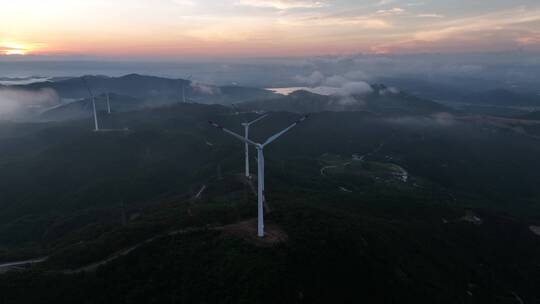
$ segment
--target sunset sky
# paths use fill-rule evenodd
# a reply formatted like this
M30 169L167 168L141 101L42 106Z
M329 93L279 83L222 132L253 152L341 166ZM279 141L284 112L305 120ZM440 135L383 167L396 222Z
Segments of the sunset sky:
M465 0L443 1L417 0L318 0L79 0L18 0L2 2L0 13L0 55L77 55L111 57L154 57L173 58L185 56L198 57L268 57L363 53L472 52L505 50L520 48L540 50L540 2L536 0Z

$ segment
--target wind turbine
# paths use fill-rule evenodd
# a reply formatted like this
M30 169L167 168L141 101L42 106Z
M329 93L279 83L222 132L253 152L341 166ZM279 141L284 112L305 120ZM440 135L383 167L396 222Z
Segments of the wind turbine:
M94 123L95 125L94 131L97 132L129 132L129 129L127 127L122 129L100 129L99 125L98 120L96 105L96 98L89 86L87 80L83 76L82 80L88 91L91 97L93 112ZM107 108L108 114L111 114L111 111L109 94L108 92L106 95Z
M257 149L258 157L258 203L258 229L257 231L258 237L263 238L264 236L264 193L265 189L264 172L265 168L264 157L264 148L294 127L305 120L308 116L307 115L302 117L291 125L283 130L270 137L263 143L258 143L251 140L225 128L214 122L210 121L209 122L211 125L232 136L247 144L252 145Z
M267 117L268 113L250 122L246 122L244 119L244 123L242 123L243 128L244 126L244 137L245 139L249 139L249 129L251 125ZM249 145L246 141L245 144L245 175L247 178L251 178L250 171L249 149ZM240 114L240 110L237 108L235 104L231 104L231 107L236 111L236 115Z
M246 142L244 142L245 148L245 175L247 178L251 178L250 174L250 170L249 149L249 144L246 140ZM269 115L265 115L261 116L254 120L250 122L245 122L241 124L244 128L244 138L249 141L249 129L251 125L267 117Z
M83 77L82 79L91 97L93 110L93 115L95 127L94 131L98 132L100 130L99 127L97 115L96 106L95 97L90 88L85 78Z
M110 114L111 114L111 110L110 99L109 93L106 93L107 110L107 113Z

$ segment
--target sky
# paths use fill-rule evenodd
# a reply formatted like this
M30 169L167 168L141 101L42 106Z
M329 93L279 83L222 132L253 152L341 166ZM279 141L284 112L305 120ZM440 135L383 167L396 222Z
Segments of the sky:
M357 54L452 53L498 51L521 49L539 51L540 47L540 0L455 0L451 1L407 0L211 0L0 0L0 54L4 56L42 55L51 56L92 56L112 58L259 57L282 57Z

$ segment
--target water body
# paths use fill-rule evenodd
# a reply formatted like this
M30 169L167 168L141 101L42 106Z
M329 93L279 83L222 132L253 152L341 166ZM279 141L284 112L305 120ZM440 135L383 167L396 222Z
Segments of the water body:
M294 92L302 90L321 95L326 95L326 96L339 94L341 90L340 88L321 86L322 87L317 87L313 88L309 87L290 87L270 88L266 88L266 89L282 95L289 95Z
M44 77L25 77L21 78L0 78L0 85L25 85L34 83L39 82L44 82L49 80L52 78Z
M309 88L305 87L285 87L281 88L268 88L266 89L276 93L284 95L289 95L294 92L296 91L303 90L309 90Z

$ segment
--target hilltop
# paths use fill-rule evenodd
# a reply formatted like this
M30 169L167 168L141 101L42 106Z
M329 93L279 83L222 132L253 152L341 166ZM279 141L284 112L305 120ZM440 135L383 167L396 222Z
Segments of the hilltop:
M343 96L337 95L326 96L301 90L282 97L269 100L262 100L250 102L246 102L240 105L242 108L255 110L274 111L284 111L300 113L308 113L326 111L370 111L383 114L417 115L422 114L430 114L442 112L453 112L454 110L432 101L420 98L393 88L389 88L383 85L372 85L369 92L362 94L355 94Z

